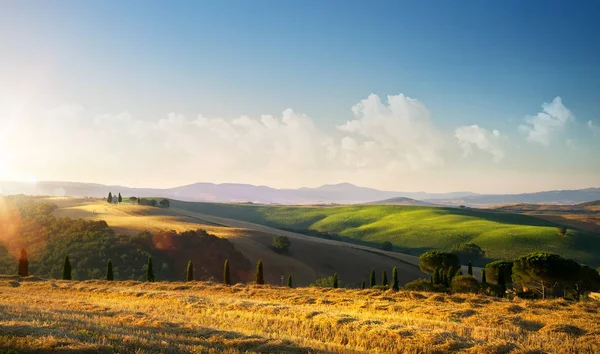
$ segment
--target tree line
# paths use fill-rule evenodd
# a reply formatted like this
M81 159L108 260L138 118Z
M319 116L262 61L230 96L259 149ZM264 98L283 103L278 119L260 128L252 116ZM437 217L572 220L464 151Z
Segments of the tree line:
M132 204L144 205L156 207L166 208L170 208L170 202L168 199L164 198L159 201L155 199L148 199L140 198L133 196L129 198L129 199ZM120 193L118 193L118 196L113 196L112 192L109 192L106 201L110 204L118 202L119 204L123 202L123 199Z

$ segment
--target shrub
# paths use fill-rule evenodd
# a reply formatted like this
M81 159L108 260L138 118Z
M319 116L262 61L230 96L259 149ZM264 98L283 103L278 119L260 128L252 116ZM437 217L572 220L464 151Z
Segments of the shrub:
M333 287L334 283L334 275L333 275L326 277L315 280L314 282L309 285L312 287L320 287L329 288ZM337 285L339 287L343 287L343 283L341 280L337 279L337 275L336 273Z
M453 266L458 268L460 265L459 257L455 254L441 251L429 251L424 253L419 257L420 267L421 270L426 273L431 273L437 268L448 269Z
M431 284L430 280L424 279L418 279L405 284L404 289L410 291L415 291L438 292L444 292L445 288L441 285L437 285Z
M276 252L283 253L287 253L291 244L291 243L288 237L284 236L275 236L273 239L273 248L274 248Z
M456 292L467 293L475 293L479 291L480 285L478 281L472 276L456 276L452 281L451 286L452 290Z
M381 249L385 251L391 251L393 250L393 246L391 242L389 241L384 241L381 246Z

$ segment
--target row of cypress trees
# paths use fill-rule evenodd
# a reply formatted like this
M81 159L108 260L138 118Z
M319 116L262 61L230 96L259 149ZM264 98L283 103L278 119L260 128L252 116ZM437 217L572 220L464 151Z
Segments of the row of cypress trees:
M397 267L392 268L392 279L391 288L397 292L400 288L398 280L398 274ZM377 286L375 270L371 268L370 275L370 288L373 288ZM381 286L387 287L390 286L387 277L387 273L384 269L382 276ZM361 289L366 289L366 284L364 279L361 284Z

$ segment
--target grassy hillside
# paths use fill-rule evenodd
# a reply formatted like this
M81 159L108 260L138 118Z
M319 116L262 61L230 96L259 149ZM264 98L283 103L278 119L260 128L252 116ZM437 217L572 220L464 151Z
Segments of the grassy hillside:
M481 246L492 259L505 258L509 259L536 250L554 252L595 266L600 264L598 256L594 250L600 248L600 235L584 231L570 230L566 236L559 236L556 228L557 224L531 216L486 210L432 207L373 205L318 207L300 206L268 206L260 205L195 203L172 201L172 207L213 215L259 223L275 227L306 231L313 230L326 233L330 233L353 239L372 242L390 241L396 246L416 254L429 249L449 250L456 244L464 242L473 242Z
M57 217L81 218L88 221L102 220L117 233L113 236L120 240L137 239L139 232L148 231L156 235L174 230L180 233L189 230L202 229L221 238L226 238L252 265L245 274L238 274L236 279L246 282L254 281L254 265L259 258L264 260L265 281L270 284L281 284L282 275L285 280L290 273L296 285L306 286L318 279L337 273L345 285L359 287L362 280L367 280L371 268L375 269L379 279L384 269L390 277L392 267L399 267L399 280L401 284L426 276L419 270L417 258L396 253L384 252L376 249L359 247L343 243L306 236L255 225L249 225L233 220L221 221L209 216L198 215L192 212L185 212L171 208L167 209L144 206L124 204L116 205L100 200L76 198L51 198L37 197L37 201L43 203L51 203L57 206L53 213ZM185 275L185 263L192 258L196 267L206 267L207 257L199 256L203 251L191 249L191 253L197 254L198 260L191 254L178 252L177 261L169 269L176 273L179 277L158 278L164 280L182 280ZM170 251L155 249L151 250L143 249L145 256L141 257L138 262L122 261L119 253L108 256L100 254L104 248L96 248L94 254L98 257L112 258L116 268L128 264L141 273L149 251L157 258ZM291 240L290 252L281 254L273 251L272 242L275 235L288 236ZM2 259L3 253L0 247L0 272L4 269L14 269L15 259ZM101 270L96 276L86 277L80 279L101 278L107 260L95 262L91 257L86 264L93 263ZM45 262L56 271L52 274L60 274L63 262ZM72 253L65 249L56 248L61 260L65 252ZM32 253L32 265L40 264L39 259ZM20 233L16 233L13 240L19 242ZM221 274L222 262L215 265ZM132 279L118 276L118 280ZM74 239L79 239L79 235L72 235ZM79 249L88 246L78 244ZM46 243L42 242L39 247L45 247ZM71 259L74 264L80 259ZM0 218L4 213L0 209ZM40 269L34 266L33 271Z
M600 303L590 301L574 303L561 300L530 301L526 300L504 300L474 295L446 295L442 294L311 288L292 289L275 287L238 285L230 287L204 282L180 283L157 283L86 281L36 281L28 278L0 278L0 349L12 349L22 353L36 352L121 353L424 353L466 352L475 353L598 353L600 349Z

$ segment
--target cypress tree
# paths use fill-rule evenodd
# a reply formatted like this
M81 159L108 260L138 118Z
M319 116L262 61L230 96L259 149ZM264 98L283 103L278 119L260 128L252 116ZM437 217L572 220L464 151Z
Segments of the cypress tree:
M397 268L395 266L392 271L392 289L396 291L400 290L399 289L398 276Z
M70 280L72 279L71 274L71 267L68 255L66 255L64 260L63 273L63 280Z
M506 285L505 278L504 269L500 269L500 270L498 274L498 285L500 288L502 296L503 297L506 292Z
M374 269L371 269L370 278L370 286L372 289L375 285L376 287L376 280L375 273Z
M362 280L361 287L361 289L365 289L366 288L366 284L364 280Z
M229 262L227 258L224 263L224 284L229 285L231 285L230 271Z
M28 272L28 258L27 253L25 249L21 249L18 261L18 275L23 276L21 277L26 277L29 275Z
M441 282L440 275L440 270L439 268L435 268L432 275L432 284L435 285L441 284L439 283Z
M455 276L462 276L464 275L462 269L460 268L456 271Z
M482 284L486 284L487 283L486 278L486 273L485 269L481 269L482 279Z
M193 264L191 260L188 261L188 262L186 274L186 281L193 281L194 279L194 271Z
M155 278L153 270L152 261L151 257L148 257L147 270L147 281L150 282L154 282L155 280Z
M386 271L384 269L382 276L382 284L383 286L387 286L388 284Z
M473 276L473 273L472 264L470 260L468 263L468 274L471 276Z
M114 279L112 263L111 259L110 258L107 262L106 276L106 280L109 281L113 281Z
M447 273L442 270L444 269L439 270L441 271L442 284L446 287L448 287L449 286L448 281Z
M263 267L263 263L262 259L259 259L257 263L256 270L256 284L264 284Z
M110 203L114 202L113 201L112 193L110 191L107 198L107 202Z
M121 203L122 201L122 197L120 193L118 195L118 202Z
M338 280L337 273L334 273L333 278L333 285L332 283L333 288L338 288Z
M293 288L292 280L292 276L291 273L288 277L287 281L287 285L289 288Z

